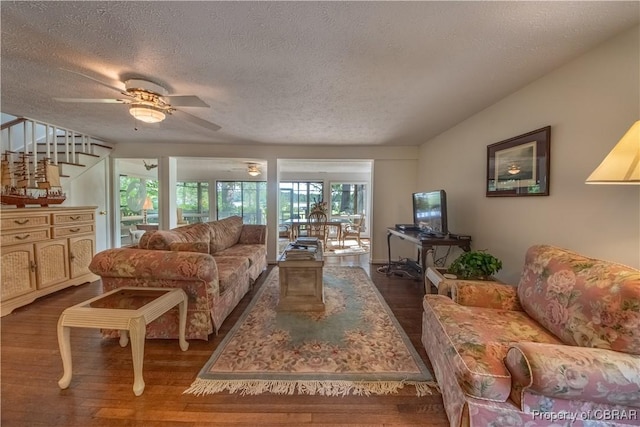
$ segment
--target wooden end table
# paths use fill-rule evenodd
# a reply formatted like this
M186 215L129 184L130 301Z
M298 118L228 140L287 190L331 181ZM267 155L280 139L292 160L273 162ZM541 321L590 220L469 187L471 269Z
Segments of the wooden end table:
M186 351L189 345L185 338L187 307L188 302L186 293L182 289L171 288L122 287L68 308L63 311L59 319L57 329L59 346L63 364L64 373L58 384L63 390L69 386L72 376L72 364L70 344L70 327L100 328L121 330L120 344L123 348L127 345L130 335L134 376L133 393L139 397L144 391L145 385L142 374L146 325L177 305L179 309L179 344L182 351ZM114 302L125 300L137 309L126 309L114 308Z
M323 269L324 261L322 248L322 244L318 243L317 250L314 255L314 258L306 260L290 259L286 259L286 248L278 259L280 292L280 298L278 308L279 311L323 311L325 307L324 303L323 284Z

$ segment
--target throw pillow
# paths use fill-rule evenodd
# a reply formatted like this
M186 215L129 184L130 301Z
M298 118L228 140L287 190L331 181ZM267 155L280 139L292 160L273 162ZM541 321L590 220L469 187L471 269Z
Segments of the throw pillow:
M236 216L232 216L217 221L209 222L208 224L211 229L210 249L212 254L228 248L236 244L240 237L243 225L242 217Z

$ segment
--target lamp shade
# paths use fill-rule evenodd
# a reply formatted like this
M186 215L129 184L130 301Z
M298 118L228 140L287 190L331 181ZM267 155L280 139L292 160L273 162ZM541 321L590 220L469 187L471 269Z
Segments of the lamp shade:
M146 197L142 209L144 210L148 210L153 209L153 204L151 199L149 198L151 197Z
M601 163L586 180L586 184L623 184L640 185L640 120L635 122Z

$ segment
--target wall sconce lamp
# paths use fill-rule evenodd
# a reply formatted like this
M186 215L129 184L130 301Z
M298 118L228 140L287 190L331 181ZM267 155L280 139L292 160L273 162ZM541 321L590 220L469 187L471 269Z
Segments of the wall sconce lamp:
M600 164L586 180L586 184L617 184L640 185L640 120L637 120Z
M143 214L143 224L147 224L147 210L153 209L153 205L151 200L150 197L146 197L142 208Z

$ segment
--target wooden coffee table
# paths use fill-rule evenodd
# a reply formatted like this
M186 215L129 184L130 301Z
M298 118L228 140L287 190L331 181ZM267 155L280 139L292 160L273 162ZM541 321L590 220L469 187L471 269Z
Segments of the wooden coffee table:
M142 374L146 325L177 305L179 309L179 344L182 351L186 351L189 345L185 338L187 307L188 302L186 293L182 289L170 288L122 287L106 293L68 308L64 310L59 319L57 328L59 345L63 364L64 373L58 384L63 390L69 386L72 376L72 364L70 344L70 327L115 329L121 331L120 345L125 348L131 336L131 343L134 378L133 391L136 396L140 396L144 392L145 385ZM117 303L126 300L128 307L138 307L135 309L125 309L117 308Z
M277 309L280 311L324 311L323 278L323 269L324 261L322 248L322 244L319 243L312 259L305 260L299 259L286 259L286 248L278 259L280 292L280 301Z

